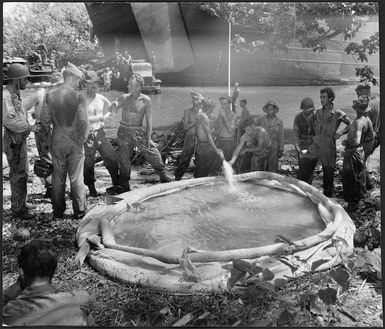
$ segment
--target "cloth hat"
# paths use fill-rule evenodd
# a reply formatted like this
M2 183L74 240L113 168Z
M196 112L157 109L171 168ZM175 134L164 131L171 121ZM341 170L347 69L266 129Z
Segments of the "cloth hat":
M52 74L50 78L51 78L51 83L54 84L62 83L63 81L63 75L61 74L62 73L56 72Z
M90 83L96 82L100 82L101 80L100 78L95 71L88 71L86 72L87 78L83 79L87 82Z
M268 106L272 106L275 107L275 112L276 114L279 110L279 108L274 101L268 101L263 107L263 111L266 112L267 112L267 108Z
M360 96L357 100L353 100L353 105L352 107L358 112L362 113L366 113L370 111L369 102L369 97L365 96Z
M370 92L371 87L369 83L367 82L363 82L359 83L355 89L355 91L362 90L369 90Z
M200 93L196 92L191 92L191 97L194 98L198 98L199 101L202 101L204 98Z
M84 74L73 64L69 62L65 68L65 72L66 71L76 76L81 79L84 79Z
M219 99L220 102L223 98L224 99L228 100L229 103L232 103L232 98L229 96L221 96Z
M300 108L302 110L311 110L309 109L315 110L315 108L313 100L310 98L305 98L301 101Z

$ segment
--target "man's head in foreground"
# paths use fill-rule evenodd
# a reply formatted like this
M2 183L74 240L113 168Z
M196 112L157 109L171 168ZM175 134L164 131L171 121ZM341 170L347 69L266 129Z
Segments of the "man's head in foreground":
M37 284L51 283L54 274L57 267L57 256L51 243L41 240L35 240L22 247L22 248L18 256L18 264L21 278L25 287Z

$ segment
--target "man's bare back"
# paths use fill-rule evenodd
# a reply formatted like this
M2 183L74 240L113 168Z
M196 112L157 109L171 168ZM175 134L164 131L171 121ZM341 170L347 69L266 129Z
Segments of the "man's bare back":
M128 93L130 94L125 94L119 97L118 102L118 108L122 106L122 123L129 126L143 126L143 119L149 106L151 105L151 101L149 97L141 93L138 98L134 98L134 94Z

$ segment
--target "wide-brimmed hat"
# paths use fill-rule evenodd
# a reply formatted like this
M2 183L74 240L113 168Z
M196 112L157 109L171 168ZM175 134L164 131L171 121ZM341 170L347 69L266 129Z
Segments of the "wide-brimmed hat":
M369 97L365 96L359 96L357 100L353 100L353 109L354 109L358 112L362 113L366 113L370 111L369 102Z
M200 93L196 92L191 92L191 96L192 98L196 98L200 101L202 101L204 98Z
M67 66L66 66L64 71L66 71L76 76L81 79L84 79L84 75L81 70L80 70L73 64L69 62L68 62Z
M263 107L263 111L266 112L267 112L267 108L268 106L272 106L275 107L275 113L279 112L279 108L274 101L268 101Z
M367 82L363 82L359 83L355 89L355 91L364 90L366 90L370 91L371 89L371 85Z
M313 100L310 98L305 98L301 101L300 108L302 110L315 110L315 108Z

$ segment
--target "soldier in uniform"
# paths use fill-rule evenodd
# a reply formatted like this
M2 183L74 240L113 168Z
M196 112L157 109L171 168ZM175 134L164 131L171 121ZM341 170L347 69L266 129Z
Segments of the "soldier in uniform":
M334 106L333 102L335 98L335 93L330 87L326 87L320 90L320 97L322 108L316 110L315 115L315 135L313 139L313 142L308 149L309 162L304 169L304 180L306 181L313 173L319 159L321 161L323 173L323 186L324 194L328 197L332 197L334 188L334 174L336 162L336 140L347 133L351 121L344 112ZM346 127L340 132L336 132L342 122L346 124Z
M301 112L297 114L294 120L293 129L295 137L295 147L297 151L299 170L298 168L297 178L301 180L305 181L310 184L312 183L313 175L309 177L304 177L304 170L309 160L307 156L307 152L309 147L312 143L315 132L315 118L314 113L315 109L313 101L311 98L304 98L301 102L300 106Z
M28 208L26 204L27 191L28 161L26 140L30 132L39 132L41 128L40 124L32 126L29 124L26 111L22 106L22 102L20 96L20 90L25 89L29 72L27 67L18 63L14 63L8 69L8 79L10 80L7 86L3 91L3 98L2 117L4 129L3 144L3 151L6 155L10 169L11 205L12 216L30 219L34 216L28 213Z
M264 105L263 110L267 114L256 121L256 126L262 126L268 133L271 141L271 145L268 163L268 171L274 172L278 172L278 159L282 157L284 149L284 130L283 123L281 119L277 117L276 113L280 110L274 101L269 101Z

